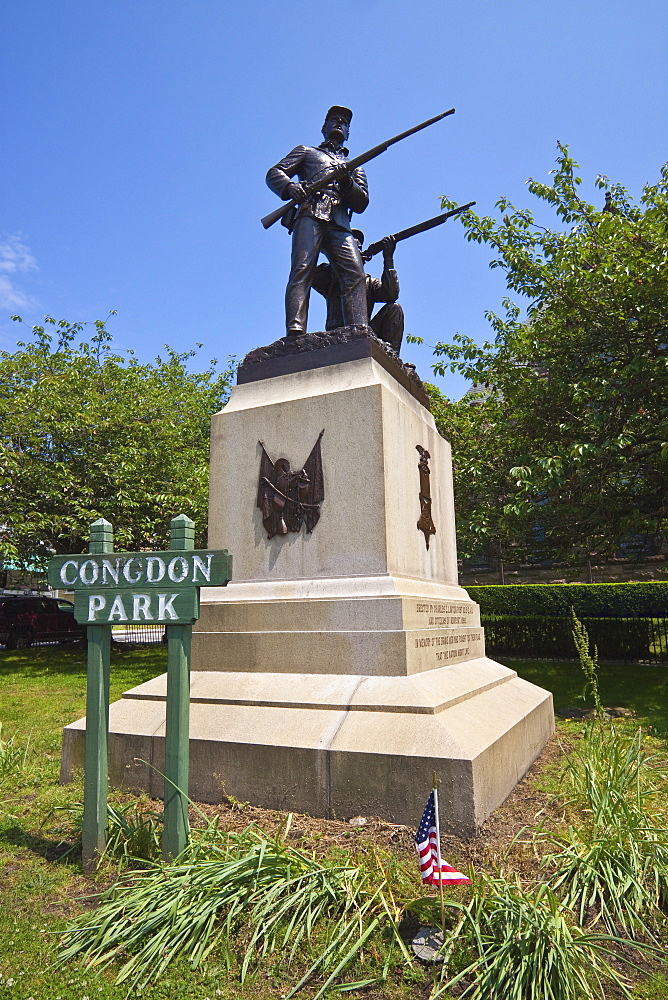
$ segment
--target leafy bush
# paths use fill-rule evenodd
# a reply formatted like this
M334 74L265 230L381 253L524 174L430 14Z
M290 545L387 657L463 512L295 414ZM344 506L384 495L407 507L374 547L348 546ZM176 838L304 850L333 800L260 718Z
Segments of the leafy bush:
M483 616L496 615L529 616L568 616L572 607L578 618L629 617L668 618L668 582L659 581L642 583L501 585L471 586L467 588L472 600L478 602Z

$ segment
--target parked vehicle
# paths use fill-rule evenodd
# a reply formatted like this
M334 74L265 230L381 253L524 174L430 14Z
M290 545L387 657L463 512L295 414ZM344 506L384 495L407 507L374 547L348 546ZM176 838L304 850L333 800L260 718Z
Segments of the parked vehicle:
M71 641L83 638L86 628L74 620L74 605L69 601L34 595L0 595L0 642L8 648L17 649L30 647L34 642L51 641Z

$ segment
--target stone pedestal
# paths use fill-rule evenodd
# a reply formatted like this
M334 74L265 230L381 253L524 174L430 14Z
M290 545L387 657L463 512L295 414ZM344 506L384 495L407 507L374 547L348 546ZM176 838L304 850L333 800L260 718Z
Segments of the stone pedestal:
M435 769L441 777L442 829L470 835L508 794L535 759L554 728L551 696L485 656L478 608L458 585L450 447L439 434L419 390L376 353L337 363L335 347L323 367L258 378L236 386L226 407L212 419L209 545L233 552L233 581L227 587L202 590L201 616L193 635L190 794L210 803L229 795L263 806L345 817L361 813L411 825L419 820ZM110 772L114 781L160 793L162 778L136 757L162 770L166 685L162 676L129 692L111 708ZM273 461L287 457L293 470L302 467L323 428L321 445L325 495L316 529L268 539L256 502L262 442ZM427 539L417 525L421 513L418 445L429 453L432 517L436 532ZM64 731L64 778L81 756L82 719Z

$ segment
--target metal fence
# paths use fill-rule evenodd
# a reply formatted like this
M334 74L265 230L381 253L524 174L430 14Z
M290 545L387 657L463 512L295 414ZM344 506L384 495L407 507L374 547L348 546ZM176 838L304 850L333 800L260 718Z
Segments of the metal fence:
M502 658L573 660L578 658L572 636L572 625L569 617L525 616L482 616L487 655ZM668 664L668 618L583 618L582 622L590 636L590 648L597 647L600 662Z
M116 642L125 643L136 645L159 644L163 641L165 630L164 626L160 625L137 624L115 625L112 630L112 640Z

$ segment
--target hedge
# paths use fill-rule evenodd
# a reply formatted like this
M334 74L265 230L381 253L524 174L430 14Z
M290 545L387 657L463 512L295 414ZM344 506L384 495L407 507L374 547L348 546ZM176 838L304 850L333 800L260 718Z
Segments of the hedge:
M578 659L572 636L570 616L493 616L483 619L486 654L495 657ZM630 619L586 618L586 626L592 647L596 645L601 661L610 661L668 663L668 620L635 617Z
M668 582L654 582L590 584L550 584L470 586L466 588L472 600L478 603L484 617L492 615L534 616L568 616L572 607L579 618L600 617L616 617L661 618L668 617Z

